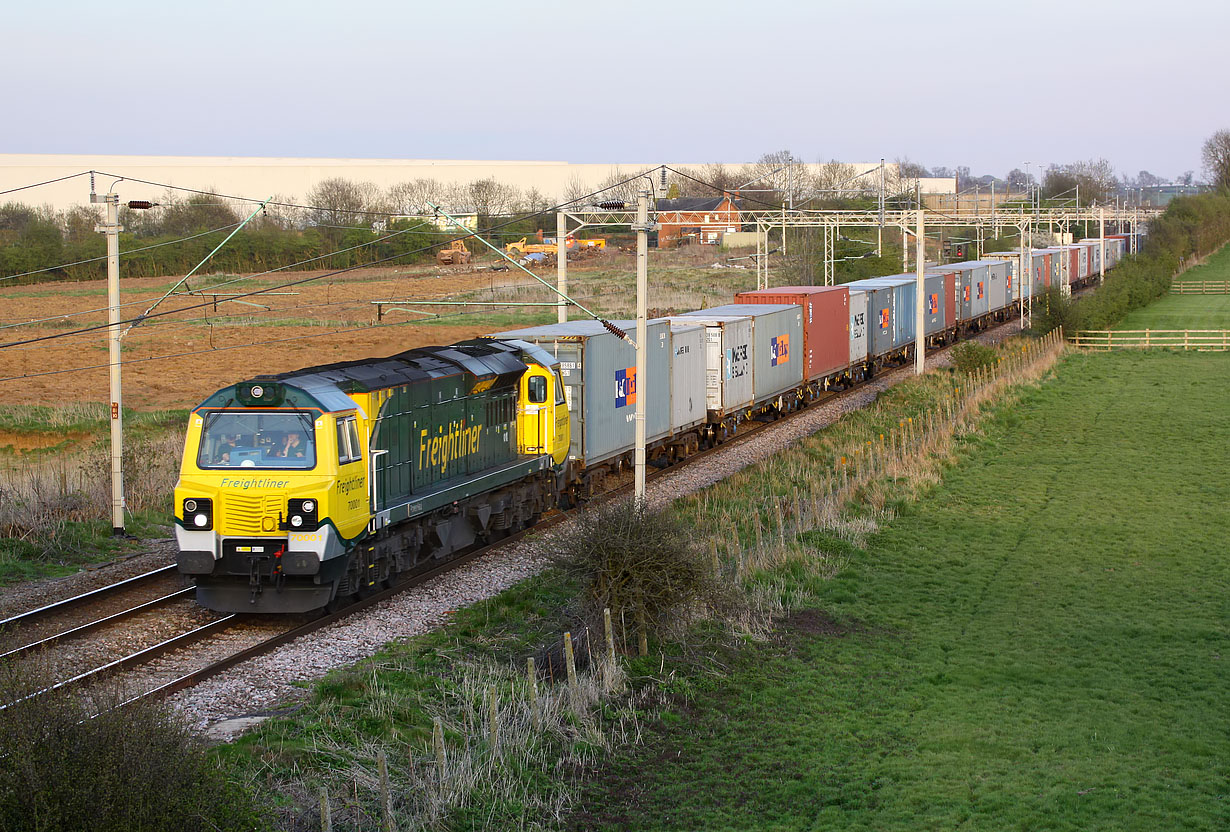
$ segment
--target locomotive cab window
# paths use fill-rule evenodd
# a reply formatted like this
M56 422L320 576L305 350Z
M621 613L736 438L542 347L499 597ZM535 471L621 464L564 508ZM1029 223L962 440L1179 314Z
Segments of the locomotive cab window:
M547 402L547 384L545 376L533 375L528 378L527 383L527 387L528 399L530 403L541 404Z
M197 457L198 468L207 469L244 468L283 468L314 469L316 459L314 423L311 413L293 412L259 413L246 412L216 412L207 414Z
M556 368L554 371L556 385L555 396L555 405L566 405L566 398L565 387L560 369Z
M362 450L357 429L357 419L353 416L339 418L337 422L338 458L341 465L362 459Z

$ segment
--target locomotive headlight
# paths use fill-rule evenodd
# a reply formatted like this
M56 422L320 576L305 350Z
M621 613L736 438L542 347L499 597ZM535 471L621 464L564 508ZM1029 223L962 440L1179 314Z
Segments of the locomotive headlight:
M279 527L284 530L293 528L297 530L308 531L316 530L319 526L317 513L318 507L316 499L309 499L295 498L287 501L287 521Z
M185 498L182 503L184 525L201 530L207 530L212 528L212 500L208 498Z

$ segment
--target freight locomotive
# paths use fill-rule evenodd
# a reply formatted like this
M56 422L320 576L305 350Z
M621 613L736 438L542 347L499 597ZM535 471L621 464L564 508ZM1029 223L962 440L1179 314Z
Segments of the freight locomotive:
M220 612L305 613L379 590L410 570L527 527L556 505L581 503L602 491L604 480L633 465L636 397L647 396L647 460L662 467L733 436L748 419L770 419L805 406L824 393L866 380L884 367L911 360L915 343L916 275L899 275L828 287L786 287L742 293L730 305L649 321L646 378L637 378L635 349L596 320L517 329L455 344L253 378L221 389L192 411L174 500L179 571L195 579L199 603ZM1033 252L1030 280L1012 253L929 269L924 282L925 340L929 347L947 344L1016 313L1022 300L1057 282L1076 288L1094 280L1100 269L1100 240ZM1123 239L1107 239L1108 267L1123 255Z

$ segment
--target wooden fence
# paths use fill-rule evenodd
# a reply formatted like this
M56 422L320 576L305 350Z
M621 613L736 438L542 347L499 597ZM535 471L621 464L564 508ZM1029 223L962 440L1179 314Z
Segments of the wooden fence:
M1116 349L1138 349L1161 348L1207 351L1230 351L1230 330L1146 330L1133 330L1076 331L1069 339L1071 345L1092 350L1109 351Z
M1170 293L1175 294L1230 294L1230 281L1191 280L1193 281L1176 281L1171 284Z

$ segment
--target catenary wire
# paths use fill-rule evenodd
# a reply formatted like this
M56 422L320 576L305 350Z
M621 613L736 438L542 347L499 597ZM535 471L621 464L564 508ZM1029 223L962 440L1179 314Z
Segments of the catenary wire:
M327 273L237 295L229 300L231 302L281 289L288 288L370 267L427 251L440 244L433 244L408 251L380 258L369 263L338 269ZM496 225L492 230L497 230L529 218L549 213L643 177L646 173L639 173L626 179L577 198ZM0 344L0 350L27 344L52 340L105 329L115 324L108 323L78 329L72 332L49 335ZM116 324L136 324L146 320L186 312L213 305L209 302L116 322ZM462 240L475 235L470 231L453 238L445 243Z
M0 191L0 195L6 194L39 187L71 179L91 173L93 171L83 171L76 173L45 181L17 187Z

